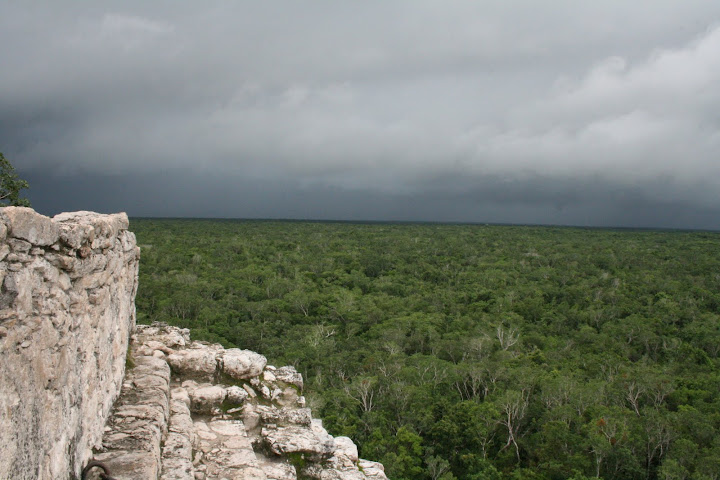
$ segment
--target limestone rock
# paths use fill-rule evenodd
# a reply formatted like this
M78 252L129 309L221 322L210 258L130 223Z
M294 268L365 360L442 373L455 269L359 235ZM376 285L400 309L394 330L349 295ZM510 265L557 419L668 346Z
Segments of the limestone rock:
M389 480L388 479L384 472L384 466L378 462L374 462L366 460L360 459L358 465L362 470L367 479Z
M333 455L335 448L334 439L325 433L318 432L308 428L295 426L273 428L263 427L261 435L269 450L276 455L284 455L298 453L306 455L315 461L321 461L329 458Z
M259 414L263 424L286 425L295 425L309 427L312 421L311 411L307 408L280 408L258 405L255 410Z
M216 351L203 348L188 349L181 350L169 355L167 359L173 372L186 377L209 381L214 379L216 374L217 368Z
M227 390L227 394L226 401L233 405L241 405L248 398L248 394L243 388L236 386L230 386Z
M192 461L192 455L193 445L197 440L190 412L184 398L187 394L182 388L174 388L172 392L170 424L168 435L164 443L162 457L162 471L160 480L195 480L195 471Z
M235 349L228 349L223 352L221 361L223 372L233 378L240 380L255 377L261 374L267 362L266 358L258 353L247 350Z
M217 385L205 385L197 388L190 392L190 397L191 403L190 410L194 413L212 413L214 409L219 409L226 396L226 389Z
M260 465L268 480L297 480L297 475L295 467L289 463L279 462L274 462L266 461Z
M359 460L357 447L350 438L341 436L342 437L335 437L335 441L336 447L335 456L343 460L347 460L350 464L356 464Z
M326 468L316 465L310 465L304 469L302 473L307 477L308 477L320 480L365 480L366 478L364 474L357 468L346 469Z
M34 245L41 246L47 246L51 245L57 241L59 236L58 226L49 218L37 213L32 209L27 207L6 207L1 209L0 215L5 219L9 232L9 236L27 241Z
M190 343L189 329L182 329L175 327L170 327L164 324L158 324L149 325L137 325L136 331L134 337L134 342L139 345L146 344L150 346L152 344L151 348L161 348L157 344L161 344L170 349L183 348ZM166 354L170 352L163 350Z
M297 372L295 368L291 366L285 366L278 369L273 372L276 379L280 381L284 382L288 384L294 385L302 391L303 387L303 379L301 374Z

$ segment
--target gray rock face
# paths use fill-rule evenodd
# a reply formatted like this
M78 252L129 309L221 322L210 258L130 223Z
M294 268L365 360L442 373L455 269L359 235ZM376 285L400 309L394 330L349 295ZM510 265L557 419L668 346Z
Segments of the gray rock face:
M91 457L91 449L99 444L104 424L122 386L129 335L135 324L134 298L136 293L139 252L125 214L107 215L84 212L59 215L51 219L24 207L0 207L0 433L0 478L25 479L62 479L76 476Z

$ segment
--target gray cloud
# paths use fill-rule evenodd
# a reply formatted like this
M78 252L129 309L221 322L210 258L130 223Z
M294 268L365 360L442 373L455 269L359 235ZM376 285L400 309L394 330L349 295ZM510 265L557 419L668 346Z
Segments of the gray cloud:
M563 2L541 8L534 2L467 1L439 2L169 2L49 2L45 5L7 2L0 6L0 42L14 47L0 50L0 148L33 183L33 195L48 208L117 208L141 215L192 215L490 221L709 227L720 204L720 117L720 6L703 1ZM185 194L197 184L202 201L186 202ZM90 183L103 186L106 198L100 202ZM264 198L262 205L236 189Z

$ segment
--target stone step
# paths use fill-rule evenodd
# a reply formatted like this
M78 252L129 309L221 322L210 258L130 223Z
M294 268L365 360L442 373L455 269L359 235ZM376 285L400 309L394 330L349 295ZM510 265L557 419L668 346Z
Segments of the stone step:
M201 474L196 477L200 480L218 480L222 479L235 480L268 480L259 463L242 421L236 420L213 419L209 421L196 420L194 424L197 437L197 447L196 470Z
M158 480L161 468L161 444L166 433L169 415L169 392L170 370L166 362L155 357L138 355L134 357L135 366L127 370L120 396L115 404L113 412L106 425L101 452L95 454L95 459L108 467L112 477L117 480Z
M195 480L195 474L192 458L193 450L197 438L189 409L190 401L187 391L181 387L171 389L170 412L170 422L167 436L163 447L162 458L162 472L160 480Z

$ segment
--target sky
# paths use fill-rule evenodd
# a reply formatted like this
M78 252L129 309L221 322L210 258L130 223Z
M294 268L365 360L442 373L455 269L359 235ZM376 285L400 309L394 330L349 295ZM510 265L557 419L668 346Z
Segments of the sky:
M319 0L230 1L120 0L0 2L0 149L30 185L27 195L37 210L49 216L66 210L125 211L131 216L266 218L550 224L605 226L720 229L720 2L703 0L611 0L600 2L515 0Z

